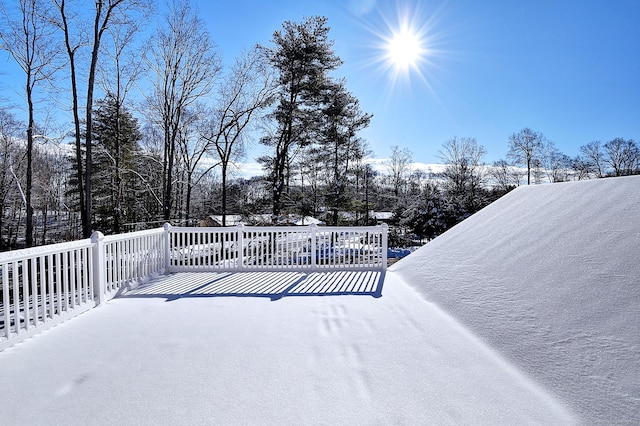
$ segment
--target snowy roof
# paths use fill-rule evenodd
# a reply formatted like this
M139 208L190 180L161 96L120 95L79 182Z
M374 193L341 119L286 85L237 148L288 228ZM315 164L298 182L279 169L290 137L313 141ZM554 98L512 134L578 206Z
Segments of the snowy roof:
M240 224L244 224L243 220L242 215L236 214L227 214L225 220L226 226L235 226ZM221 225L223 216L221 215L210 215L209 218L214 221L218 224Z
M323 224L324 222L311 216L306 216L296 220L293 225L309 225L314 224L318 225L319 224Z
M173 274L113 300L0 353L0 392L3 425L39 424L46 420L68 424L457 424L639 424L640 343L638 306L640 299L638 249L640 226L636 216L640 205L640 177L519 188L391 267L383 277L382 296L329 295L355 273L329 272L314 294L286 296L274 301L265 297L231 297L208 290L226 279L255 296L255 287L293 286L308 278L302 274L248 273L217 277L204 273Z
M393 212L373 212L372 215L375 219L380 220L389 220L393 218Z
M457 319L472 333L495 349L517 368L563 402L587 424L640 424L640 228L640 176L524 187L520 187L399 262L391 268L424 297Z

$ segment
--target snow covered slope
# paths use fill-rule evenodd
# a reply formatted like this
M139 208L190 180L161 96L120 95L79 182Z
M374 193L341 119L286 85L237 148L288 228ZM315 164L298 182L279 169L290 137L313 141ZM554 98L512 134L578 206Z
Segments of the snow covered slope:
M434 240L390 269L432 302L459 320L474 333L565 403L587 424L640 424L640 176L634 176L519 188Z

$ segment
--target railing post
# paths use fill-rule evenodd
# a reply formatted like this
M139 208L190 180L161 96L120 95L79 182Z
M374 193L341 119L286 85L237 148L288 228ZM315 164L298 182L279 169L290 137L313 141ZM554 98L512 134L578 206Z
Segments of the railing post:
M164 229L163 242L164 240L164 273L167 274L170 272L171 258L170 260L171 252L171 240L170 236L171 226L169 223L165 223L163 227Z
M94 301L96 306L105 302L105 267L106 263L105 258L104 241L104 235L98 231L94 231L91 236L92 248L92 274L94 294Z
M244 225L241 223L236 226L237 238L236 237L237 245L237 269L242 272L244 264Z
M388 258L387 260L388 246L388 225L384 222L382 225L382 251L383 249L382 258L382 269L384 272L387 268Z
M311 257L311 269L315 271L317 268L317 259L316 255L317 247L317 234L316 236L317 229L317 225L315 224L311 224L310 226L311 238L311 249L310 253Z

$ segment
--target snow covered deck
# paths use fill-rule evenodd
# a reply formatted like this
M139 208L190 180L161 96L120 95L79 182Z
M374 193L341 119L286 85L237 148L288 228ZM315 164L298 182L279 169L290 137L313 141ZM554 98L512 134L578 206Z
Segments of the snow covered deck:
M0 423L9 425L56 424L133 424L314 425L318 424L499 425L640 424L640 264L638 255L640 244L640 176L518 188L387 269L282 271L213 271L170 274L119 294L87 312L0 352ZM344 234L332 240L358 243Z
M575 421L569 411L444 312L423 299L393 272L347 272L300 275L278 272L233 274L209 273L179 273L164 277L108 302L0 353L0 397L3 425L62 424L222 424L226 425L295 424L570 424ZM370 284L371 295L355 295L342 285L350 281ZM280 293L283 297L253 297ZM384 297L370 297L381 290Z

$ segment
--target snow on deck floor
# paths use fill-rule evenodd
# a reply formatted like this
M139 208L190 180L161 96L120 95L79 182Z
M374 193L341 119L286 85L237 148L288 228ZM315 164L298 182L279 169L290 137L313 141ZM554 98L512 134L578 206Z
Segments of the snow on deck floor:
M212 294L192 297L194 275L180 274L161 279L132 297L119 298L0 353L0 409L2 425L68 424L306 424L416 424L565 425L575 423L575 417L551 395L531 381L435 305L426 301L391 271L385 276L381 297L347 295L283 297L275 300L264 297L235 297ZM185 297L167 294L166 281L186 281ZM199 284L213 279L201 273Z

